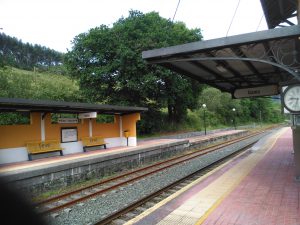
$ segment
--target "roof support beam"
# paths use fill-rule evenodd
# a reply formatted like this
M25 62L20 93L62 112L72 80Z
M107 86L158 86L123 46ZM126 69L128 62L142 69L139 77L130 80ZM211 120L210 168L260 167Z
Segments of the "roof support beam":
M230 82L229 79L226 78L212 70L205 66L199 62L193 61L194 62L190 62L194 65L211 74L212 74L219 79L221 79L218 81ZM232 84L234 87L238 87L236 85Z
M290 26L296 25L290 21L287 19L283 21L290 25L292 25Z
M278 63L276 61L274 62L270 60L255 58L247 58L227 57L206 57L208 58L202 57L204 58L200 57L199 58L185 59L176 59L164 60L164 62L160 62L161 65L168 62L169 63L177 62L192 61L205 61L209 60L216 61L240 61L251 61L261 63L263 63L277 67L283 70L288 73L292 76L297 80L300 81L300 73L296 72L292 69ZM168 68L172 68L171 66ZM155 62L158 63L158 62L159 61ZM239 77L234 77L237 78Z
M269 43L267 42L263 42L262 45L263 43L263 47L264 47L269 59L271 60L269 61L276 63L275 58L274 60L274 56L271 50L270 49ZM278 67L277 67L273 65L274 66L272 66L275 71L278 75L280 78L282 82L284 78L283 77L281 72Z
M242 61L253 74L256 74L257 77L264 82L267 82L267 80L263 77L262 76L260 73L250 61ZM240 55L243 58L247 58L247 57L242 50L238 47L234 47L230 49L235 53L235 55L239 57Z
M220 60L219 62L218 60L218 63L228 70L231 74L240 79L241 82L244 82L248 84L249 85L250 85L250 81L249 83L246 79L243 78L239 72L235 70L224 60ZM209 52L208 53L204 53L207 55L211 57L216 57L213 53Z
M168 68L173 71L177 72L177 73L185 75L194 79L198 81L203 84L207 84L211 86L221 90L224 91L228 91L226 90L220 86L215 82L211 82L200 77L195 75L194 74L180 68L179 68L174 65L167 64L163 63L164 64L159 64L162 65L164 67ZM233 92L233 87L232 90Z

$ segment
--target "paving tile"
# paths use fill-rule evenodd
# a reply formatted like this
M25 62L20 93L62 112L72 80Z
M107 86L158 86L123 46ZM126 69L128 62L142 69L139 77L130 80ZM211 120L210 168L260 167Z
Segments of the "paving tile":
M290 153L292 148L291 131L288 130L278 139L272 150L268 152L264 159L260 161L248 176L240 183L238 187L233 190L231 194L227 196L224 200L207 218L202 224L210 224L205 221L214 221L215 216L220 216L219 211L225 212L219 218L218 223L227 224L234 223L236 225L250 225L254 224L261 225L300 225L300 199L300 184L295 183L293 179L294 173L293 162L293 158Z
M183 195L184 197L172 200L168 207L162 207L148 217L155 221L155 214L157 217L162 210L168 216L161 218L159 224L167 224L165 223L176 224L169 216L174 215L181 216L180 224L190 224L190 219L198 219L195 223L199 224L199 221L206 225L271 225L279 223L283 223L279 225L296 223L299 218L299 207L291 211L291 206L299 205L299 187L293 186L293 165L291 151L291 131L286 131L277 141L272 150L265 154L264 150L260 149L234 165L221 173L217 176L213 175L213 179L208 178L200 183ZM142 219L138 224L145 224ZM146 224L158 224L154 222ZM199 220L201 217L205 221ZM283 213L283 217L279 216Z

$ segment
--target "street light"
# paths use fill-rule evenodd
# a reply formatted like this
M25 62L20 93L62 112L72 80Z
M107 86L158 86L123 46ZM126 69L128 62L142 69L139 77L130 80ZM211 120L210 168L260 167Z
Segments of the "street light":
M232 110L234 114L233 117L233 121L235 130L236 130L236 126L235 117L235 113L236 109L234 107Z
M262 127L262 119L261 110L259 110L259 117L260 123L260 127Z
M206 104L203 104L202 106L204 110L203 111L204 124L205 134L206 136L206 115L205 114Z

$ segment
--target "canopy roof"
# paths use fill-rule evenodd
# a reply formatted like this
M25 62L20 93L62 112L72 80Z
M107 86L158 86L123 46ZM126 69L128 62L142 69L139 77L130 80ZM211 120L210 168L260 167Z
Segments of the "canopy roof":
M194 42L170 47L145 51L142 54L143 59L149 63L161 65L171 70L195 79L202 83L205 83L227 92L234 93L236 89L250 88L268 85L280 85L288 83L299 82L300 78L298 71L300 71L300 61L299 46L300 26L291 26L289 27L281 28L257 32L210 40Z
M86 103L68 102L64 102L45 100L34 100L14 98L0 98L0 112L14 112L19 111L42 112L65 113L74 113L97 112L103 114L120 114L120 115L133 113L147 111L147 108L139 107L132 107L120 106L106 105L92 104Z
M261 3L264 13L269 29L275 28L276 27L282 23L286 23L288 25L295 25L290 21L288 19L296 16L297 14L297 1L299 0L261 0Z

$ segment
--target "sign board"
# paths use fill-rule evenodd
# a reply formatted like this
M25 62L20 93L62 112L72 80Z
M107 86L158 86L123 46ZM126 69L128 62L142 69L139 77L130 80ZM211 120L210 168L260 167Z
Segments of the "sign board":
M80 121L76 118L58 118L58 121L56 121L60 124L75 124L79 122Z
M75 127L71 128L71 127L69 128L61 128L61 141L62 143L71 142L76 142L78 139L77 132L77 128Z
M82 113L78 114L78 116L80 119L93 118L97 118L97 112L90 112L86 113Z
M279 94L279 89L277 85L266 85L268 86L263 86L252 88L236 89L233 94L235 98L240 98L253 97L266 96L270 96Z

